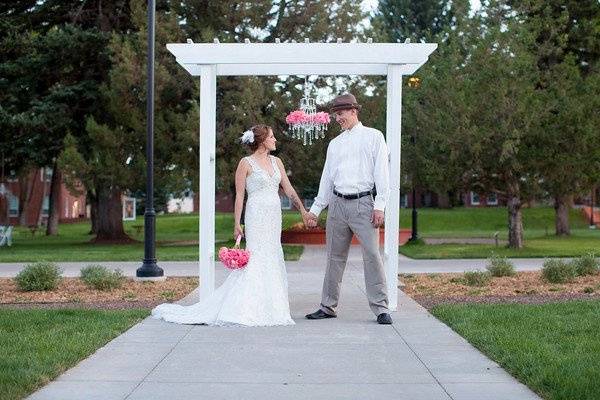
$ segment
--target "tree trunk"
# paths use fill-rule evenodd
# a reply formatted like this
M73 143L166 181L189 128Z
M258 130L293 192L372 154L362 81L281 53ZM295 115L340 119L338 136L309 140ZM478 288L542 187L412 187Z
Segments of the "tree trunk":
M523 248L523 237L522 214L522 206L520 198L517 194L512 193L507 196L508 220L508 229L509 233L508 242L508 247L518 249Z
M438 199L438 207L441 208L447 209L451 208L450 196L449 192L444 191L442 192L437 193Z
M96 191L98 198L97 216L96 225L96 237L92 242L99 243L131 243L135 241L126 234L123 227L122 212L121 190L113 188L103 188Z
M571 196L565 195L560 196L556 196L554 208L555 208L555 234L558 236L570 235L569 214L570 207L571 201Z
M43 216L44 201L46 197L47 193L46 188L46 167L42 168L42 193L40 205L38 211L36 226L38 227L42 226Z
M0 225L10 225L9 210L9 202L8 195L3 195L5 196L0 196Z
M26 170L19 178L20 187L19 198L19 225L24 226L28 226L28 205L32 196L35 180L37 176L37 173L31 174L31 170Z
M97 196L95 196L91 191L87 191L87 198L89 202L90 206L90 216L91 228L89 233L87 234L93 234L95 235L97 231L97 217L98 213L97 211L98 207Z
M49 198L49 213L46 231L46 235L58 235L58 228L60 215L61 197L60 198L62 175L58 168L56 161L53 166L53 170Z

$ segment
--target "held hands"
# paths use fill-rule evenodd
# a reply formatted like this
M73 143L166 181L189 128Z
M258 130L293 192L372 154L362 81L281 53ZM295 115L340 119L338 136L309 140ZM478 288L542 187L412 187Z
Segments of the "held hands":
M384 212L380 210L373 210L372 218L371 219L371 224L372 222L374 228L379 228L384 222Z
M310 212L307 212L302 214L304 225L310 228L313 228L317 226L317 216Z

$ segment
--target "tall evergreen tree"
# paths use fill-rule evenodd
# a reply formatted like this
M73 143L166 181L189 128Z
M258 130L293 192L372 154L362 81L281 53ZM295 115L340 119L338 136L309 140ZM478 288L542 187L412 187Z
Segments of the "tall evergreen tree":
M96 203L96 242L123 242L129 240L123 229L121 206L121 198L124 193L143 190L145 158L144 151L146 140L146 73L147 35L145 2L136 0L131 2L132 16L135 30L126 35L114 34L110 46L112 66L108 78L101 91L102 97L99 106L106 113L89 117L86 126L87 136L82 140L68 140L68 149L61 161L72 180L76 178L84 182L91 194L92 201ZM182 191L188 185L186 178L189 166L195 158L194 148L197 148L197 128L198 124L197 87L187 79L187 72L180 68L165 47L166 43L183 41L183 34L175 16L159 12L156 25L155 104L155 166L156 186L159 192L174 193Z
M421 1L399 0L379 0L377 12L372 20L375 30L380 33L381 40L392 42L404 42L407 38L414 42L429 42L439 38L442 33L447 31L453 20L454 13L453 2L449 0L425 0Z
M524 2L514 3L519 17L534 37L530 50L535 55L538 72L536 77L537 95L543 98L549 111L541 121L536 148L539 152L537 169L544 188L553 200L556 212L555 223L555 235L566 235L570 234L569 219L569 210L574 197L589 191L597 181L598 149L597 144L600 140L598 129L597 107L595 99L599 90L596 77L599 69L600 49L600 3L594 0L572 1L552 1L529 0Z

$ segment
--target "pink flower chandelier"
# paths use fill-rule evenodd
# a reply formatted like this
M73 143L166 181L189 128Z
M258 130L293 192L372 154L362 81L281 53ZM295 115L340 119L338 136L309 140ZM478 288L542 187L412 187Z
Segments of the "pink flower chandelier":
M300 109L290 112L286 117L286 123L288 124L290 133L293 138L303 140L303 145L312 145L313 140L325 137L325 131L330 121L329 113L316 111L316 100L310 96L310 89L307 78L305 78L304 95L300 102Z

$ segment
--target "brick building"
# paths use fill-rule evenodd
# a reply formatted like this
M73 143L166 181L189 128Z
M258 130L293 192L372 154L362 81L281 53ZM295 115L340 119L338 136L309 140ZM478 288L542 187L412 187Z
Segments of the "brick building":
M25 211L26 217L25 226L37 225L41 213L41 222L45 223L49 210L49 197L52 174L52 168L40 168L30 173L27 183L21 182L14 176L10 176L4 181L5 194L0 196L0 221L5 224L8 215L9 225L18 225L21 212ZM59 222L71 222L83 219L88 217L85 194L77 195L72 195L62 181L58 200L60 213ZM29 197L27 204L21 205L20 201L26 197L23 191L29 189Z

